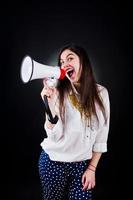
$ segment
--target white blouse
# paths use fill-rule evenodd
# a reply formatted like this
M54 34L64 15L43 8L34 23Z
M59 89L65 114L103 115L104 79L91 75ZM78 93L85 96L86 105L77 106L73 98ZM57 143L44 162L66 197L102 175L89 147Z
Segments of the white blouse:
M47 138L46 138L41 142L41 146L44 151L49 155L50 159L54 161L71 162L81 161L89 159L91 159L92 155L92 152L106 152L107 150L107 140L109 131L110 111L110 105L108 92L106 88L98 84L99 91L105 107L107 121L105 124L105 120L101 110L98 108L98 104L96 107L99 123L98 123L96 118L94 116L93 118L91 127L87 127L81 118L80 112L74 107L68 99L66 101L65 121L65 125L63 125L61 120L60 117L57 123L54 127L53 129L48 129L44 123L44 127L47 134Z

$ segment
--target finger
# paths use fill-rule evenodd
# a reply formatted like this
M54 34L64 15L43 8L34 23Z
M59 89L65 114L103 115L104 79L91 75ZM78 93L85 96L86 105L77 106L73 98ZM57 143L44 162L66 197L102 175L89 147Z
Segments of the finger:
M92 188L96 187L95 186L95 182L93 183L92 184Z
M56 86L56 81L58 80L53 80L50 78L45 78L44 77L43 82L44 87L53 88Z
M44 97L45 94L47 97L48 92L46 88L47 87L44 87L41 92L41 96Z
M91 189L92 188L92 184L90 183L89 182L87 189Z
M82 179L82 183L84 186L85 180L85 176L83 174Z
M86 190L88 187L88 182L86 180L83 186L83 190Z
M46 84L43 89L43 91L47 96L47 93L51 95L53 94L55 89L47 86Z
M46 86L47 85L46 81L47 82L46 78L44 78L43 81L43 85Z

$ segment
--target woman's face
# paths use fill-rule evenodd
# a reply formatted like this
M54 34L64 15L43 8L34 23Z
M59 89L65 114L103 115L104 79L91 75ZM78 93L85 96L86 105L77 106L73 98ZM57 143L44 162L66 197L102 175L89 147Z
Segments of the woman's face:
M65 69L67 73L66 74L67 78L73 83L77 83L80 77L81 71L81 66L79 56L72 51L68 49L67 49L63 51L60 57L60 60L61 68Z

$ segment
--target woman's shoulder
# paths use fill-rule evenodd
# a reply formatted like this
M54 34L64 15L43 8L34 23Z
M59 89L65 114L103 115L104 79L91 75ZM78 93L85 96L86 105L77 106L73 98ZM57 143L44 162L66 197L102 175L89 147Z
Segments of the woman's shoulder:
M108 89L104 86L98 83L96 84L98 91L98 93L102 96L108 96Z

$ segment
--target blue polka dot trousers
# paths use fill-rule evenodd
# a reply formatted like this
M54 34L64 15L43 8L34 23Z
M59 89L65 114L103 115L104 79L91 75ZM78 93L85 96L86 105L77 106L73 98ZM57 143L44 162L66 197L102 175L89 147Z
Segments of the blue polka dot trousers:
M46 152L42 151L39 158L39 172L41 183L42 195L43 200L92 200L92 195L93 191L92 189L83 191L82 188L82 176L88 165L89 160L78 162L65 162L53 161L51 160ZM67 193L67 198L66 196Z

